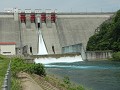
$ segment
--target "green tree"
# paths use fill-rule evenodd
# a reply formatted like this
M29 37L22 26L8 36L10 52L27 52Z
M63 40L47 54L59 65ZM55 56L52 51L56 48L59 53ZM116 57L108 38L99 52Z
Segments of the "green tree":
M112 57L113 59L112 60L116 61L120 61L120 52L117 52L113 54Z
M100 31L96 34L90 37L88 42L87 45L86 49L90 51L99 50L113 50L114 52L119 51L120 51L120 9L113 17L102 24L100 26Z

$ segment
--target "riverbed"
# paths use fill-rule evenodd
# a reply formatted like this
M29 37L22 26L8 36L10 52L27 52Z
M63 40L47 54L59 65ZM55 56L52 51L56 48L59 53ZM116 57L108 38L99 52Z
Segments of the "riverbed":
M120 90L120 62L106 61L79 61L81 62L67 63L58 63L50 64L46 65L46 70L48 74L52 74L55 75L60 78L65 78L63 77L68 76L70 78L71 82L73 82L79 85L80 84L88 88L91 88L93 90Z

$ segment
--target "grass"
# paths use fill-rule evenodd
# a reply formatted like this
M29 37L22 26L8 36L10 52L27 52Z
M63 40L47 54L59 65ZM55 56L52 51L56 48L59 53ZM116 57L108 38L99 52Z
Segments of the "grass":
M2 87L4 80L4 79L8 66L10 60L5 57L1 55L0 56L0 88L1 86ZM1 88L0 89L1 90Z
M39 76L34 74L32 74L31 77L45 90L57 90L54 88L56 88L60 90L91 90L93 89L89 89L81 85L78 85L80 86L71 83L68 78L64 78L64 80L61 80L57 78L54 76L48 75L44 77Z
M19 79L15 77L13 77L11 78L12 84L11 90L22 90L21 84Z
M64 79L63 80L56 78L57 77L52 75L51 77L51 75L47 75L45 78L45 80L49 82L53 85L55 85L55 87L59 88L61 90L88 90L88 89L81 85L77 86L79 85L73 84L72 84L69 78L70 77L64 77ZM89 90L90 90L90 89L89 88Z
M2 90L2 88L1 88L4 82L5 75L8 67L9 61L10 63L10 58L6 58L5 56L1 55L0 56L0 90ZM22 90L20 86L20 81L18 80L19 79L13 76L11 78L11 90Z
M21 82L19 77L18 76L19 72L26 72L33 73L43 76L45 76L45 72L44 67L42 64L37 64L31 63L33 64L27 63L25 63L25 60L21 58L13 57L15 58L11 58L11 62L12 60L11 65L12 77L11 81L12 79L12 85L11 90L22 90Z
M69 78L66 78L63 80L62 81L56 78L57 77L49 76L49 75L45 77L44 75L44 77L34 74L30 74L35 81L45 90L58 90L56 89L63 90L90 90L92 89L87 89L82 86L78 86L71 84L71 81L70 83ZM23 63L20 58L13 58L13 59L11 58L12 63L11 66L12 73L11 80L11 90L22 90L20 79L17 77L16 76L20 71L24 71L25 68L27 64ZM8 66L10 59L8 58L6 58L2 56L0 56L0 86L2 86L4 79ZM16 75L13 74L13 72L16 72ZM23 65L25 64L25 66Z

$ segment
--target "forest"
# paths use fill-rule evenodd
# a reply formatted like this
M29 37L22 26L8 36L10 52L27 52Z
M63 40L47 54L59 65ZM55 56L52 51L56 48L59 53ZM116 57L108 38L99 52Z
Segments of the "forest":
M95 33L94 35L90 37L88 42L87 44L87 48L86 46L87 51L98 51L109 50L113 50L111 51L116 52L120 51L120 10L119 10L108 20L107 20L101 24L99 28L99 32Z

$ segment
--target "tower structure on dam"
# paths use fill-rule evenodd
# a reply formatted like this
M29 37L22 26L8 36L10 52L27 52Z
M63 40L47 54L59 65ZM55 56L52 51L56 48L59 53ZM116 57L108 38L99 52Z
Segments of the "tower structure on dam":
M86 46L90 36L92 36L95 32L96 29L105 21L110 18L113 14L113 13L68 13L57 13L55 10L53 11L49 9L46 9L44 12L40 9L36 9L35 11L31 11L31 9L25 9L25 11L22 11L19 9L14 8L16 9L5 10L5 12L1 12L0 15L0 42L15 42L16 44L16 54L32 54L36 55L38 52L38 47L39 43L38 36L38 27L40 27L43 38L48 54L52 54L73 53L83 53L80 51L85 50L86 50ZM54 47L54 52L53 50Z

